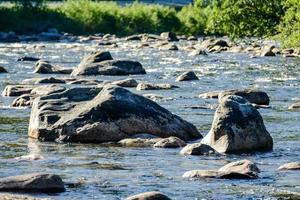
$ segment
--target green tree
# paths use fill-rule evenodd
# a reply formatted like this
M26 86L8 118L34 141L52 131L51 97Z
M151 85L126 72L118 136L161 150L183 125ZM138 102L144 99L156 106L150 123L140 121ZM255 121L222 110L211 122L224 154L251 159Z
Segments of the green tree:
M232 37L253 36L257 36L272 35L276 34L276 27L279 23L284 13L284 10L282 4L282 0L225 0L220 3L216 3L214 4L212 13L209 18L207 26L207 31L211 33L216 34L228 35Z
M283 46L288 47L294 47L300 49L300 1L298 0L286 0L284 6L286 10L284 17L279 26L279 31L281 32L279 35L282 42Z

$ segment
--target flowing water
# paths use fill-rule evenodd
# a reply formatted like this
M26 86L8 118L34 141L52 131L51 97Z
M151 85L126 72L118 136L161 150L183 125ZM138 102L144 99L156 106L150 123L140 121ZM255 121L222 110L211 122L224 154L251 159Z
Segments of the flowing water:
M66 42L50 43L38 43L18 43L0 44L0 64L9 70L9 74L0 74L0 91L8 84L17 84L28 78L49 76L33 73L34 62L17 62L17 58L27 55L41 58L55 64L67 67L73 67L77 65L85 54L96 49L109 50L115 59L125 58L140 61L146 70L148 75L130 76L140 81L177 84L180 88L172 90L148 91L141 92L131 89L137 93L150 93L162 95L166 98L157 103L190 122L194 124L204 136L209 130L215 111L211 109L193 109L193 107L215 105L217 100L203 99L196 97L201 93L217 90L253 87L267 92L271 99L271 109L259 109L267 128L274 140L274 150L270 152L239 155L215 156L191 156L187 157L179 155L179 149L132 148L106 147L95 144L73 144L40 142L26 138L30 112L30 108L11 108L10 104L14 98L0 97L0 177L37 172L46 172L60 175L66 183L78 183L68 185L66 192L58 194L32 194L38 197L49 197L55 199L98 199L117 200L141 192L158 190L177 200L216 199L277 199L281 193L300 192L300 176L299 171L278 172L277 168L286 162L299 161L300 147L300 111L288 111L288 105L300 100L300 60L296 58L285 58L281 56L250 58L249 54L239 53L217 53L206 56L191 56L185 51L161 51L151 48L132 48L138 43L132 42L120 42L116 48L101 47L92 42L84 43L70 43ZM211 179L194 181L183 179L182 176L185 171L196 169L216 169L230 162L240 159L249 159L255 162L261 170L260 178L255 180L221 180ZM199 81L175 83L176 76L186 70L194 70L199 77ZM37 160L14 159L18 156L38 154L45 158ZM93 76L88 78L103 80L119 80L127 77ZM53 75L57 77L68 77L65 75ZM188 42L183 42L179 45L188 45Z

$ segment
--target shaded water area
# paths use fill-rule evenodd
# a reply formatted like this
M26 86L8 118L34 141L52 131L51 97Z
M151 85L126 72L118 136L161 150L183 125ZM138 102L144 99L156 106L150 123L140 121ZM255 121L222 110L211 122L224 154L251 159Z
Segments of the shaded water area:
M173 199L181 200L210 199L278 199L281 193L300 192L300 175L299 171L278 172L277 168L285 162L300 161L300 111L288 111L288 105L300 100L300 60L296 58L285 58L281 56L250 58L250 54L238 53L214 53L207 56L192 56L185 51L160 51L156 49L146 47L141 49L135 48L136 42L119 42L117 48L110 48L99 46L94 42L78 43L59 42L55 43L43 43L16 43L0 44L0 64L8 70L9 74L0 74L0 91L8 84L17 84L28 78L50 76L33 73L34 62L17 62L17 58L25 55L37 57L50 61L55 64L67 67L75 67L86 53L97 49L109 50L115 59L131 59L141 62L148 74L130 76L140 81L145 81L155 83L170 83L180 86L173 90L143 91L130 90L138 94L149 93L162 95L166 98L157 103L195 125L204 136L210 128L214 113L213 109L193 109L191 107L216 105L217 101L209 99L202 99L197 96L201 93L217 90L241 88L257 88L267 92L271 99L271 109L259 109L267 128L274 140L274 150L270 152L238 155L208 156L192 156L186 157L179 154L180 149L128 148L112 147L107 147L95 144L73 144L40 142L26 138L30 112L30 108L11 108L10 104L14 98L0 96L0 177L37 172L46 172L60 175L66 183L79 183L69 185L66 192L52 195L42 194L34 194L33 196L57 199L100 199L117 200L141 192L156 190L161 191ZM195 169L216 169L230 162L240 159L248 159L254 161L262 171L258 180L223 180L211 179L192 181L181 178L184 172ZM193 69L199 77L200 81L184 82L175 82L176 76L182 72ZM31 161L13 158L31 154L39 154L45 158ZM104 76L92 76L87 78L102 80L120 80L128 77ZM189 42L180 42L179 46L187 46ZM56 77L68 77L68 75L52 75Z

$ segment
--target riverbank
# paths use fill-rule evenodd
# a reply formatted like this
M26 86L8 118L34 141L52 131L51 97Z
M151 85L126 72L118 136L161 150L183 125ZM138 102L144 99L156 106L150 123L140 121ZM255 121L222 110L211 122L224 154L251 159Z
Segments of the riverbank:
M300 3L289 0L272 1L268 10L264 6L264 2L256 6L249 15L246 11L252 6L238 0L232 1L227 1L217 4L212 2L206 4L201 1L196 1L194 5L187 5L180 9L166 6L138 3L134 3L130 5L122 6L112 2L93 2L85 0L74 1L70 0L60 4L45 4L44 6L36 8L28 8L12 6L0 6L0 31L8 32L12 31L18 34L39 33L47 31L50 28L55 28L61 32L65 32L77 35L84 35L100 33L106 33L115 34L119 36L125 36L142 33L152 33L157 34L167 31L172 31L178 34L190 36L217 35L227 35L233 38L248 37L274 37L281 41L283 46L296 48L300 47L299 39L300 35L299 25L300 21L299 11Z

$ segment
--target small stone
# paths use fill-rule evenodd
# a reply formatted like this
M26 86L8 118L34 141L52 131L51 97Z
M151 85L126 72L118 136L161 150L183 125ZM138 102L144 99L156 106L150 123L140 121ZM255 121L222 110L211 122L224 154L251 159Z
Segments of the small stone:
M186 146L186 143L182 140L176 137L168 137L170 138L166 138L162 139L153 145L153 147L158 148L177 148Z
M117 85L123 87L137 87L138 83L135 79L129 78L127 79L121 80L112 82L113 85Z
M218 175L218 171L214 170L190 170L192 171L188 171L184 173L182 177L185 178L191 178L195 179L204 178L216 178Z
M180 154L187 155L205 155L218 154L214 149L207 145L200 143L195 143L193 144L189 144L183 148L180 152Z
M275 56L275 53L271 50L276 47L272 46L265 46L263 47L262 47L260 55L263 57Z
M176 81L186 81L195 80L199 80L199 79L195 73L196 72L190 71L186 71L188 72L185 72L179 76L177 77Z
M300 109L300 102L296 102L298 103L295 103L289 106L288 108L289 110L293 110Z
M148 192L142 193L132 196L126 198L125 200L171 200L170 198L163 194L162 193L153 191L154 192Z
M165 39L169 41L179 41L179 40L176 35L175 33L171 32L164 32L159 35L164 39Z
M119 144L124 147L151 147L163 138L126 138L128 139L124 139L118 142L118 144Z
M300 170L300 162L292 162L284 164L277 169L279 170Z
M26 56L23 57L19 58L18 57L17 61L37 61L41 59L38 58Z
M144 83L140 83L138 84L136 89L139 90L164 90L178 88L180 87L174 85L168 84L158 84Z
M177 45L169 43L165 44L164 44L159 47L159 50L168 50L177 51L178 49Z

